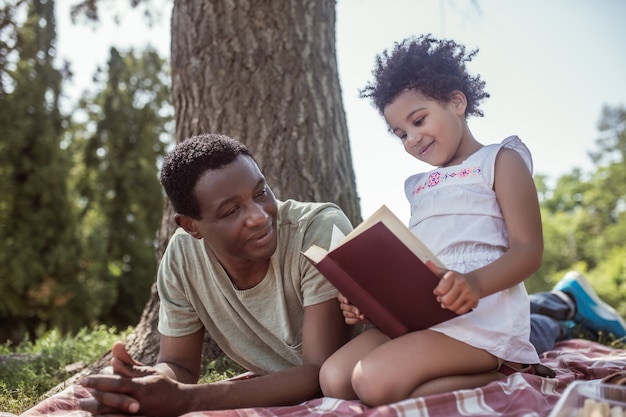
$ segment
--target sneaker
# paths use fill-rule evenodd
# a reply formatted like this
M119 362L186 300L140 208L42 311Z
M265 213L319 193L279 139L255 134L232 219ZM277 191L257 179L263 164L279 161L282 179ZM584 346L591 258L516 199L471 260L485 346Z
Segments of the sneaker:
M585 327L597 333L601 331L612 334L617 338L622 338L626 336L626 324L616 310L601 300L583 275L575 271L570 271L554 286L553 291L561 291L573 298L577 306L576 313L573 320Z

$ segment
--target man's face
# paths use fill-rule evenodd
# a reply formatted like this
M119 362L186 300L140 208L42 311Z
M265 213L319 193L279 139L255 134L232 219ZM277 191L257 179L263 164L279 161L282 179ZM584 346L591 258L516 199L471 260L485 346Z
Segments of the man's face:
M240 155L235 161L217 170L209 170L199 179L194 189L194 193L201 209L201 220L193 220L195 229L203 240L214 252L224 266L241 265L267 261L277 248L277 231L276 226L277 202L264 177L254 160L246 155Z

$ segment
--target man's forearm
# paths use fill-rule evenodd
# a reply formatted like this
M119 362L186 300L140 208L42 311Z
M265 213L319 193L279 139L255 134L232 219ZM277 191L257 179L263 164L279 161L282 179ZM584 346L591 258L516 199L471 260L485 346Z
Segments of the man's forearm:
M280 406L297 404L307 400L321 396L321 391L319 387L319 366L311 365L300 365L277 373L241 380L227 380L209 384L201 384L194 387L186 386L195 393L186 396L186 398L192 398L191 411L200 410Z
M154 367L158 372L167 377L175 380L182 383L192 384L196 384L199 378L187 370L179 366L172 363L164 362L158 362Z

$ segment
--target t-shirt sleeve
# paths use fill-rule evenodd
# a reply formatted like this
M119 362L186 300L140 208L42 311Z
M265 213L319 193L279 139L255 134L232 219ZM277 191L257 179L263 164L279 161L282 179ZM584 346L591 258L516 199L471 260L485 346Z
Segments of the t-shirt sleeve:
M316 213L309 223L304 235L301 251L308 249L312 245L316 245L325 249L328 249L330 245L333 226L337 226L345 236L353 229L348 217L338 208L333 206L329 206ZM302 272L301 286L304 307L320 303L337 297L338 293L336 289L304 256L300 256L300 265Z
M189 247L191 236L182 234L185 232L178 232L173 235L160 263L157 275L157 287L160 299L158 331L165 336L177 337L189 335L194 333L203 327L198 315L189 298L188 293L190 284L185 278L191 266L185 264L185 243Z

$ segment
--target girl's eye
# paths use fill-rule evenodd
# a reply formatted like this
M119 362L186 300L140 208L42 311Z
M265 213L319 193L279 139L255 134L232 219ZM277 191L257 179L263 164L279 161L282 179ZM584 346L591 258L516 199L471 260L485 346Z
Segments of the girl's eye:
M405 132L398 130L394 130L392 133L401 140L405 140L407 136L406 132Z
M413 126L421 126L423 124L424 118L423 116L422 118L416 119L413 124L415 125Z

